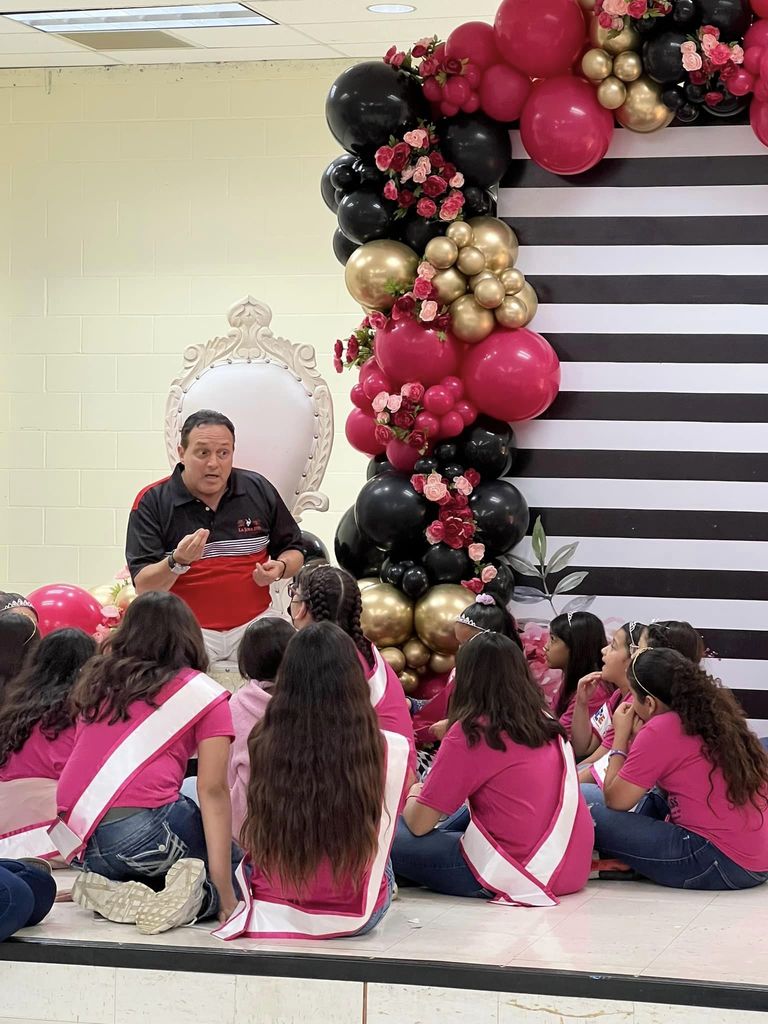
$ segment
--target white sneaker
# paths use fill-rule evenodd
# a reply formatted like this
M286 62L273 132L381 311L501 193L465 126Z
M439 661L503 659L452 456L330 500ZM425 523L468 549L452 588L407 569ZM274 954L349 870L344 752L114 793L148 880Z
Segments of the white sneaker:
M204 887L206 880L206 872L204 862L198 859L180 859L171 868L167 874L163 891L158 893L152 893L151 897L143 902L136 919L137 929L144 935L158 934L173 928L193 923L199 915L204 901Z
M135 924L142 904L155 895L153 891L147 886L136 881L118 882L92 872L82 871L76 878L72 891L72 901L82 908L94 911L107 920L118 923Z

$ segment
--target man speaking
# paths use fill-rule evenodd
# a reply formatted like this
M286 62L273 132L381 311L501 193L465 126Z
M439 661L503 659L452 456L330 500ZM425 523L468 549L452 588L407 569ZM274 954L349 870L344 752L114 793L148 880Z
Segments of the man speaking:
M271 608L270 584L295 575L304 563L300 530L274 486L257 472L233 468L235 429L228 417L212 410L202 410L189 416L183 424L178 452L180 461L171 476L142 490L134 501L127 528L126 561L138 594L152 590L171 590L188 603L201 625L212 663L237 659L237 649L248 624Z

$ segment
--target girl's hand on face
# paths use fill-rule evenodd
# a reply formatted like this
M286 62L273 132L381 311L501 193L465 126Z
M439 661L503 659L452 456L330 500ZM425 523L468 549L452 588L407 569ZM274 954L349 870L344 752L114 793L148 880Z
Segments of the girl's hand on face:
M617 747L625 746L637 730L636 722L637 718L632 704L628 703L623 703L616 710L613 717L614 741Z
M601 672L593 672L581 678L578 683L577 688L577 704L584 706L588 706L598 686L602 681L602 676Z

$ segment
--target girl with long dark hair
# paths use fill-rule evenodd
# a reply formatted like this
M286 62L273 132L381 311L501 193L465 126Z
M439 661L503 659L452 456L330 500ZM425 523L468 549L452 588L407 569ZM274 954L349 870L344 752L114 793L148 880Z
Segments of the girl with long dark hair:
M550 638L544 650L549 668L562 671L563 680L552 712L570 735L571 725L577 698L577 688L579 680L593 672L601 672L603 663L602 652L607 643L603 623L598 617L588 612L576 612L558 615L550 623ZM601 678L601 682L590 696L588 707L590 718L612 694L614 687Z
M768 755L748 727L744 715L730 691L677 651L661 648L638 652L628 673L635 702L621 706L614 717L614 741L604 785L604 802L590 806L596 825L596 844L602 856L616 858L642 876L671 887L716 890L744 889L756 886L768 880ZM637 804L636 813L626 813Z
M91 660L74 689L74 702L79 715L74 747L60 778L57 795L61 823L50 834L68 860L79 854L85 866L72 891L75 902L116 922L135 923L140 931L151 935L200 918L229 916L236 904L232 876L231 816L227 769L233 726L226 692L205 674L208 664L201 631L188 605L170 592L147 592L131 603L118 629L109 637L102 657ZM198 759L197 791L201 807L180 794L187 764L196 751Z
M96 642L83 631L76 629L60 629L46 636L32 652L23 669L9 686L0 713L0 857L56 857L56 852L46 832L56 815L56 784L73 748L75 740L75 712L71 701L73 688L84 665L96 652Z
M411 788L393 849L393 864L397 875L438 892L525 905L553 905L559 896L584 887L590 871L594 835L588 810L580 794L573 755L562 726L549 714L543 693L531 677L522 651L509 638L489 632L477 636L462 647L457 657L455 688L451 701L449 727L426 782ZM469 824L454 814L466 802L469 808ZM443 814L451 816L443 827L435 828Z
M392 898L393 878L388 858L408 772L409 745L399 733L381 732L358 653L353 641L335 624L323 622L306 626L289 644L279 668L274 692L250 738L251 777L241 841L252 869L248 883L243 868L242 887L247 893L245 908L215 933L223 938L276 936L327 938L370 931L386 912Z
M36 622L29 615L15 611L8 611L0 614L0 708L4 703L6 690L10 682L17 676L26 660L32 653L40 641L40 636Z
M676 650L693 663L698 665L706 654L705 645L701 637L689 622L675 620L651 622L644 630L639 641L639 649L654 648L664 648Z

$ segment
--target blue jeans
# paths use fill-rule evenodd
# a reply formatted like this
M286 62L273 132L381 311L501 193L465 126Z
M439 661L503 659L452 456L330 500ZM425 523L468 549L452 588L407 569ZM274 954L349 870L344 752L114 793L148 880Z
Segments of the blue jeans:
M202 859L208 871L208 861L201 812L194 802L185 796L180 796L176 802L162 807L140 811L128 817L99 825L89 841L83 857L84 869L116 881L139 881L158 891L163 888L166 875L176 861L183 858ZM199 917L203 919L217 916L220 898L209 878L204 885L204 901ZM242 857L242 852L232 843L232 858L233 874Z
M463 807L427 835L416 837L400 818L392 852L392 862L396 876L439 893L455 896L489 899L494 895L481 886L461 853L460 843L469 821L469 812Z
M602 856L622 861L643 876L661 885L677 888L716 891L752 888L768 880L768 872L756 872L745 869L726 856L709 841L698 834L664 819L669 813L669 806L661 794L655 791L648 794L633 812L611 810L605 806L601 796L599 801L591 799L586 786L582 787L595 824L595 843Z
M369 933L379 924L389 909L392 901L394 886L394 873L391 861L388 860L385 871L385 877L387 881L388 893L384 904L372 914L371 918L356 932L352 934L355 936L361 936Z
M0 859L0 941L4 941L21 929L38 924L46 917L54 903L56 895L56 883L48 873L36 867L17 861Z

